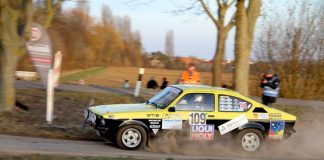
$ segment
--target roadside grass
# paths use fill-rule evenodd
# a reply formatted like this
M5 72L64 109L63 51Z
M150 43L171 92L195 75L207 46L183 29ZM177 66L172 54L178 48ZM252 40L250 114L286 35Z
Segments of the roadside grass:
M43 127L46 123L45 119L46 109L46 93L44 90L32 89L18 89L16 95L18 101L29 107L29 111L15 110L12 112L0 112L0 133L3 134L17 135L52 138L80 140L93 140L98 139L93 130L88 125L84 125L83 111L89 103L89 102L93 97L95 105L104 104L133 103L143 102L144 100L140 98L136 98L126 95L122 95L107 93L90 93L66 91L55 91L54 110L54 115L53 126L59 126L56 129Z
M103 73L105 70L105 68L99 67L100 68L95 68L84 70L80 70L75 72L69 73L70 72L64 73L63 73L60 79L60 83L77 83L79 80L88 78L89 77L93 77Z
M0 158L0 160L139 160L141 159L137 159L128 157L115 158L111 157L101 157L83 156L74 156L56 155L41 155L37 154L31 155L2 155L1 153Z

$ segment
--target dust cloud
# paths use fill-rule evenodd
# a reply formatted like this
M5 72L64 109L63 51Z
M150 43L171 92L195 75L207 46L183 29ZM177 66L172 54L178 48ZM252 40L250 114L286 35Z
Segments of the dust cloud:
M230 136L216 134L214 137L215 141L192 141L188 140L188 135L181 134L179 131L170 131L163 133L163 135L151 140L150 147L146 150L153 152L160 152L168 154L176 154L202 156L211 156L227 158L242 158L249 159L249 158L258 159L324 159L324 108L314 108L304 113L301 113L301 116L297 116L297 121L294 128L298 131L287 139L280 142L265 142L261 150L254 153L240 152L233 147L235 139Z

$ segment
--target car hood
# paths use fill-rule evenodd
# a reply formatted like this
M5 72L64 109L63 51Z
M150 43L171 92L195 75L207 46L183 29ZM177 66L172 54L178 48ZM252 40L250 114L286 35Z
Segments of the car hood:
M102 105L89 107L89 110L96 113L97 114L102 115L108 113L132 112L142 112L155 111L158 109L150 105L143 103L140 104L120 104L106 105Z

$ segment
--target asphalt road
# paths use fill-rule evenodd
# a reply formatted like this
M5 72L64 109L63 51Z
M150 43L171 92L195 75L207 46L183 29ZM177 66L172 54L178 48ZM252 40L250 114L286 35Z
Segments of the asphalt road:
M62 155L85 156L94 156L117 157L149 159L156 159L154 160L170 158L177 159L215 159L220 160L227 159L225 160L237 159L239 158L244 160L246 158L234 157L226 157L204 156L192 156L184 155L168 154L158 153L143 151L132 151L122 150L115 147L107 143L103 142L74 141L66 140L51 139L39 138L25 137L4 135L0 135L0 154L3 153L17 155L31 154Z

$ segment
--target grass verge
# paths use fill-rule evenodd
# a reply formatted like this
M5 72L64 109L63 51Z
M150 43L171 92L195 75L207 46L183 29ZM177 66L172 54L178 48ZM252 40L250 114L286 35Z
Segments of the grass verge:
M90 140L97 139L92 129L87 125L83 126L83 112L92 97L94 100L95 104L108 104L131 103L143 102L142 99L129 96L109 93L91 93L67 91L55 91L54 110L54 116L53 125L57 126L61 126L66 129L56 130L50 130L47 128L41 127L46 124L45 120L46 108L46 93L44 90L32 89L19 89L16 96L18 101L29 107L28 111L17 110L17 109L12 112L0 112L0 134L18 135L40 137L65 139L86 140Z
M99 68L94 68L86 70L82 70L80 71L67 74L63 74L61 78L60 77L60 82L63 83L67 83L76 82L82 79L86 79L86 78L95 76L100 74L104 72L105 70L106 69L101 67Z

